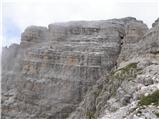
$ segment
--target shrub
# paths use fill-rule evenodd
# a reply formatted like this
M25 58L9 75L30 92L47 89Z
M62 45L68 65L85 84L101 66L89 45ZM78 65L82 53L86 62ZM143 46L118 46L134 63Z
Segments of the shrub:
M153 93L147 96L143 96L139 102L139 105L151 105L149 104L154 103L152 104L158 106L159 104L159 90L158 90Z
M92 119L93 118L94 119L95 118L94 114L96 113L94 112L86 112L86 116L88 119Z
M137 69L137 63L131 63L126 66L120 69L116 70L116 71L111 73L110 76L111 74L112 79L125 80L126 79L131 80L136 77L138 73L140 70L141 69Z
M156 113L155 114L159 119L159 112L158 112Z

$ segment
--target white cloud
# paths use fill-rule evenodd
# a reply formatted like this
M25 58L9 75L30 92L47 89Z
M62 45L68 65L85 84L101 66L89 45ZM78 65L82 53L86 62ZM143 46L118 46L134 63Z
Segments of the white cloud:
M103 4L100 3L102 2L97 2L97 4L93 2L90 3L89 1L73 2L62 2L61 0L59 1L57 0L57 2L47 3L41 3L29 2L25 3L20 2L8 3L4 3L4 15L11 18L21 29L22 31L26 26L34 24L35 25L43 25L47 26L49 23L65 21L74 20L86 20L99 19L103 19L107 18L105 16L109 15L111 10L113 6L113 3L111 2L107 4L109 5Z
M133 16L137 18L138 19L142 20L150 26L158 16L158 6L157 1L159 0L147 0L149 1L143 0L7 0L3 1L3 18L7 17L13 20L16 25L18 26L21 31L22 32L27 26L31 25L35 25L46 26L51 23L58 22L74 20L97 20L104 19L119 18L129 16Z
M113 0L83 0L53 0L49 2L42 2L46 0L41 0L41 2L36 2L37 0L34 3L33 0L29 2L22 0L25 2L20 2L4 3L4 11L4 15L10 17L16 22L18 26L22 29L27 26L32 24L39 25L48 25L49 23L61 21L78 20L106 19L114 18L115 17L133 16L141 18L140 16L142 16L145 20L146 14L147 13L150 17L150 19L155 16L158 12L158 7L156 3L154 2L150 3L136 2L138 3L122 2L117 2Z

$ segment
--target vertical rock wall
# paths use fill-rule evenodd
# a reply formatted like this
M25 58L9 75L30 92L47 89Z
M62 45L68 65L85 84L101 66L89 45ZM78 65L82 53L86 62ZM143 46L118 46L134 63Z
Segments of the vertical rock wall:
M123 60L121 56L128 55L126 47L129 42L129 44L137 43L147 30L146 25L142 22L130 17L128 18L107 20L101 21L83 21L51 24L47 27L49 28L33 26L29 27L22 33L21 44L12 49L12 46L3 50L2 63L3 68L2 71L2 85L5 84L2 88L2 118L66 118L78 107L80 102L84 99L87 91L110 70L117 66L117 59ZM10 75L15 72L14 77Z

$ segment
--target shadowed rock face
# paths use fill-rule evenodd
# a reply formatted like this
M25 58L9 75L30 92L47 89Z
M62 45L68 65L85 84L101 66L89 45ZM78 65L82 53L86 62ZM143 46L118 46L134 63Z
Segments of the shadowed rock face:
M2 60L2 118L67 118L76 108L83 99L88 89L89 89L110 70L118 65L117 60L122 61L121 56L128 55L126 48L130 49L131 44L139 43L148 29L146 25L142 22L130 17L127 18L98 21L82 21L63 23L50 24L48 28L35 26L28 27L22 34L20 45L13 45L8 48L3 49Z

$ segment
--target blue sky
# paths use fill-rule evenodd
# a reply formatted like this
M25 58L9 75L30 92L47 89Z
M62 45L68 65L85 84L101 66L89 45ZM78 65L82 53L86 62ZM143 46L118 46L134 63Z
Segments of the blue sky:
M13 43L20 43L20 38L21 34L27 26L33 25L46 26L51 23L75 20L102 20L116 18L120 18L130 16L136 17L138 19L143 20L150 28L154 20L158 18L158 0L3 0L2 9L2 18L3 42L3 46L8 46Z
M20 29L16 24L11 18L3 18L3 24L2 22L3 26L3 35L5 39L4 44L9 45L13 42L18 43L20 43L21 30Z

